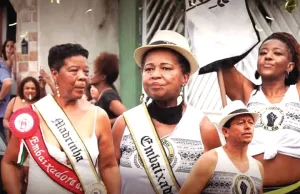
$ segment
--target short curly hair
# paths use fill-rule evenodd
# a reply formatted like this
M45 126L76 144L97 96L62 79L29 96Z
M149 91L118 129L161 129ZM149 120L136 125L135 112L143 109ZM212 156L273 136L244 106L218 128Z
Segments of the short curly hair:
M106 83L110 85L114 85L113 84L117 79L119 75L119 60L116 54L111 53L107 52L102 52L95 60L94 64L94 68L97 69L97 72L99 76L102 75L106 75Z
M48 64L50 69L54 69L58 71L60 70L64 63L64 60L73 56L78 56L80 55L86 57L84 58L88 58L89 52L79 44L75 44L67 43L68 44L64 44L53 46L49 51L48 60Z
M31 100L35 101L39 100L41 96L40 93L40 88L39 83L36 78L32 77L33 76L28 76L21 80L21 81L18 88L18 96L22 99L24 99L24 85L29 82L33 82L36 88L36 96Z

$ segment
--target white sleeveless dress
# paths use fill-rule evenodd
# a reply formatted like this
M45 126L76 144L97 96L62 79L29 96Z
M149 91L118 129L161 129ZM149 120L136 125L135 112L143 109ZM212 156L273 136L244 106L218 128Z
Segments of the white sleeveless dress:
M260 190L262 185L262 179L258 164L256 160L250 156L248 156L249 162L249 168L247 172L243 173L238 170L224 151L223 146L215 149L218 155L218 159L215 170L210 180L204 189L202 193L205 194L233 194L231 193L240 194L260 194Z
M172 133L160 139L162 143L171 165L174 174L180 186L183 184L190 172L197 159L203 154L204 148L201 137L199 127L200 129L200 123L204 115L201 111L191 106L187 106L186 110L181 119ZM126 126L120 145L121 152L120 165L120 169L122 182L122 186L121 190L122 194L136 194L140 193L145 194L155 194L154 190L142 165L132 138L127 127Z
M268 101L261 89L253 91L251 95L250 99L248 103L248 110L256 112L260 114L260 118L257 122L255 126L254 136L252 141L249 145L248 149L248 153L252 156L264 153L264 159L266 160L274 158L278 153L298 158L300 158L300 107L299 96L296 85L291 85L283 98L280 103L273 104Z
M67 194L71 193L56 183L50 178L46 175L46 174L38 165L32 157L30 157L29 160L29 166L28 185L26 194ZM98 142L97 137L95 133L96 122L97 108L94 109L96 109L95 113L95 117L93 133L92 136L88 139L84 141L84 143L89 153L96 168L97 170L97 166L96 162L99 154L98 147ZM47 143L46 142L46 146L50 155L54 158L59 162L71 168L71 166L67 164L67 158L65 153L63 152L57 147ZM93 180L92 178L91 181Z

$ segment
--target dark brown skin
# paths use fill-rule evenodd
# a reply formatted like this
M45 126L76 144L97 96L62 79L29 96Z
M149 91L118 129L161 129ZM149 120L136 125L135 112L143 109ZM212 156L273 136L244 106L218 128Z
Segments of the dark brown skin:
M158 104L162 107L173 107L177 105L177 98L180 92L181 86L186 84L189 78L189 74L183 74L180 66L178 63L178 61L173 53L165 50L158 50L150 52L146 57L145 62L142 70L143 86L146 93ZM202 140L204 145L205 151L218 147L221 145L218 133L215 127L207 117L204 117L201 122L199 128ZM120 149L120 144L126 125L124 118L121 115L116 121L113 127L113 135L115 150L115 154L118 162L120 162L121 153L119 147ZM154 119L152 119L154 125L156 130L159 137L162 137L172 133L176 126L177 125L167 125L160 122ZM186 109L186 104L183 107L183 115Z
M297 68L293 62L291 62L291 55L285 43L275 39L272 39L265 42L261 47L258 58L257 69L262 79L262 90L270 103L279 103L283 98L288 88L284 83L286 72L291 72L293 68ZM253 156L261 162L265 170L264 185L267 186L272 186L290 184L294 183L300 180L300 159L280 154L277 154L276 157L270 160L263 160L263 154ZM254 84L240 73L235 67L227 69L223 69L224 80L226 91L226 93L231 100L241 100L246 104L249 102L251 92L254 90ZM298 81L297 85L298 95L300 92L300 85Z
M60 97L55 95L55 99L70 120L81 139L84 141L88 139L92 136L94 127L94 116L96 107L81 97L85 91L85 87L88 82L88 67L86 58L82 56L74 56L66 59L64 64L59 71L51 69L53 79L59 86ZM98 161L98 167L104 184L109 194L121 194L121 185L120 174L115 155L109 118L103 109L98 108L96 118L96 126L95 131L98 141L98 148L99 152ZM8 193L15 194L20 193L19 183L20 179L19 175L20 168L16 165L19 151L19 140L13 135L9 142L6 152L2 161L2 176L4 185ZM60 145L41 117L40 119L43 133L46 142L61 149Z

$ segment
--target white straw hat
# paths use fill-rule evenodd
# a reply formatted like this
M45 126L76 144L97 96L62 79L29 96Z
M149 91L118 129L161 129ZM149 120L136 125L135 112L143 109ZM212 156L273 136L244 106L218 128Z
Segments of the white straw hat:
M222 118L219 123L218 128L218 130L222 131L222 128L227 121L234 117L238 115L245 114L251 114L254 120L254 122L256 122L260 116L260 114L254 112L250 112L242 101L238 100L237 100L230 102L227 106L226 105L222 111Z
M190 74L192 74L197 71L198 67L198 63L195 56L194 55L191 51L188 42L186 38L180 34L174 31L166 30L161 30L156 32L156 33L148 45L142 46L136 49L134 53L134 58L138 66L141 67L143 55L149 50L153 48L168 48L176 51L186 58L190 65Z

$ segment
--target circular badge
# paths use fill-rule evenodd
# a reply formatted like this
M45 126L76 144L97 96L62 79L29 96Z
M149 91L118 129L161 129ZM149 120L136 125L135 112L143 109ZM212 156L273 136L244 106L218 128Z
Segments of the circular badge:
M105 194L107 193L104 185L103 182L95 182L97 183L93 183L87 186L86 191L85 193L88 194Z
M247 176L245 175L239 175L239 174L235 176L233 180L234 180L233 188L232 189L232 193L235 194L253 194L255 193L255 189L253 181Z
M16 137L21 138L26 138L30 137L35 133L38 128L39 124L39 118L36 112L34 112L29 106L28 108L24 108L20 109L13 113L11 117L10 118L9 124L11 131Z
M284 111L279 107L275 107L275 106L273 107L269 107L265 108L260 111L259 110L260 116L260 120L261 124L265 130L274 131L280 129L282 122L283 124L284 116Z

